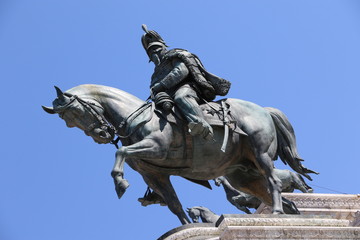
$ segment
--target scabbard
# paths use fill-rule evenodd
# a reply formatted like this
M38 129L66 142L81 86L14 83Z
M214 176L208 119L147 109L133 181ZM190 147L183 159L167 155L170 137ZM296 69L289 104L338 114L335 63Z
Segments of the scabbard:
M229 128L228 124L229 120L227 116L228 114L229 109L227 107L224 101L221 102L223 114L224 130L224 136L223 143L221 149L221 151L225 153L227 144L228 143L229 133Z
M229 133L229 127L226 123L224 126L224 136L223 143L221 149L221 151L225 153L227 144L228 143Z

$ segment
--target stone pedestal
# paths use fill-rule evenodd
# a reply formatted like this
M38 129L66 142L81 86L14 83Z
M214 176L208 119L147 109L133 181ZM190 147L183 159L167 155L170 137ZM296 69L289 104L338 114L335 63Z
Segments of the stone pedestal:
M255 214L250 215L244 214L223 214L215 224L191 224L182 226L169 231L157 240L226 240L255 239L259 240L274 239L360 239L360 195L326 194L315 194L292 193L282 195L295 203L302 215L277 215L267 214L272 211L268 206L262 205L259 207Z
M235 215L223 215L223 219L220 223L218 227L221 232L219 236L218 240L226 240L255 239L259 240L272 239L360 239L360 228L356 227L349 227L349 220L340 220L325 216L306 216L302 215L298 216L290 215L283 215L277 216L265 214L255 214L251 216L241 215L233 216Z
M359 221L360 223L360 194L355 195L351 194L325 194L303 193L282 193L282 196L289 200L294 202L298 209L301 213L301 215L314 215L329 216L335 219L344 219L349 220L351 226L360 226ZM271 214L271 208L263 204L262 203L255 213L258 214Z

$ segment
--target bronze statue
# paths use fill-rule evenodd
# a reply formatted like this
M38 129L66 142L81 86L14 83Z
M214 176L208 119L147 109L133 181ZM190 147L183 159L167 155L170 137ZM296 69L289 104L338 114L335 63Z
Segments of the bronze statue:
M164 199L170 210L178 217L182 224L190 223L172 186L169 177L173 175L181 176L191 181L205 186L209 186L208 180L221 176L225 176L234 188L255 196L265 203L272 206L274 213L297 213L288 211L292 203L281 196L281 182L273 170L273 160L280 156L282 160L297 172L310 179L309 173L316 173L301 164L302 160L297 152L294 133L290 123L280 110L272 108L263 108L253 103L237 99L227 99L200 106L207 121L213 124L215 141L207 141L199 136L190 136L186 129L188 125L172 114L165 115L154 110L152 103L148 104L142 100L128 93L114 88L97 85L81 85L64 92L57 88L57 97L53 102L53 107L43 107L45 111L52 114L57 113L66 123L68 127L76 127L82 130L96 142L104 144L111 143L116 135L121 138L122 145L116 152L115 162L111 175L114 179L115 187L118 197L122 196L129 185L127 181L123 178L125 161L131 168L140 173L147 184ZM224 126L219 125L222 121L224 114L221 110L225 102L229 107L230 128L229 139L225 152L221 150L222 142L224 135Z
M230 82L224 79L218 77L206 71L202 64L197 56L183 49L176 49L168 50L165 42L157 32L152 30L150 32L144 24L142 26L145 33L141 38L143 46L147 53L150 59L155 65L155 69L151 79L150 89L152 99L159 105L168 110L172 107L173 103L180 109L188 122L188 128L191 135L200 135L207 139L212 139L213 134L213 130L209 123L207 123L201 110L198 104L207 101L212 101L216 95L226 95L230 87Z
M197 57L185 50L179 49L167 50L164 40L154 31L149 31L143 26L145 33L141 39L150 59L156 64L150 87L153 102L149 103L121 90L105 86L95 85L81 85L64 92L56 87L57 97L53 102L53 107L43 107L45 111L52 114L57 113L66 123L68 127L76 127L82 130L96 142L103 144L112 143L117 144L116 135L123 144L116 152L115 162L111 175L114 180L116 193L120 199L129 185L124 178L124 162L140 173L147 184L159 196L153 201L165 204L178 217L182 224L190 223L172 186L169 177L173 175L181 176L188 180L206 187L210 187L208 180L224 175L232 186L237 189L253 195L265 203L272 206L274 214L289 213L298 213L291 202L281 197L281 182L274 172L272 161L279 157L294 170L311 180L310 173L317 173L301 165L302 160L297 152L294 130L286 117L280 110L273 108L263 108L253 103L237 99L225 99L208 103L217 95L226 95L230 87L229 82L206 71ZM177 108L185 117L186 121L179 115ZM148 204L145 199L144 204Z

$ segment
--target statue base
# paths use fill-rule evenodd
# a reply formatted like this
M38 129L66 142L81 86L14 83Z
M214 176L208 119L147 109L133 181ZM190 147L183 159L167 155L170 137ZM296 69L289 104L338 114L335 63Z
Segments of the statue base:
M360 195L336 194L320 194L284 193L283 196L295 203L302 215L279 215L267 214L272 211L269 206L262 205L258 208L255 214L223 214L215 224L206 224L202 223L185 225L174 229L163 235L157 240L220 240L255 239L259 240L272 239L360 239Z
M304 193L282 193L282 196L289 200L294 202L298 209L301 213L301 215L308 215L315 216L313 215L329 216L335 219L345 219L350 221L350 225L355 226L360 226L359 222L360 208L360 194L326 194ZM261 204L255 213L256 214L271 214L271 207Z

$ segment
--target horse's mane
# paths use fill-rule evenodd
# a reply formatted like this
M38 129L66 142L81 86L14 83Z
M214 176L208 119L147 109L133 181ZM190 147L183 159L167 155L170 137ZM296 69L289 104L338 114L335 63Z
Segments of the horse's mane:
M112 87L102 85L92 84L83 84L72 88L66 91L67 92L75 95L82 96L87 96L108 97L117 97L127 99L128 101L135 102L139 102L139 104L145 103L144 102L144 101L137 97L129 93L119 89Z

